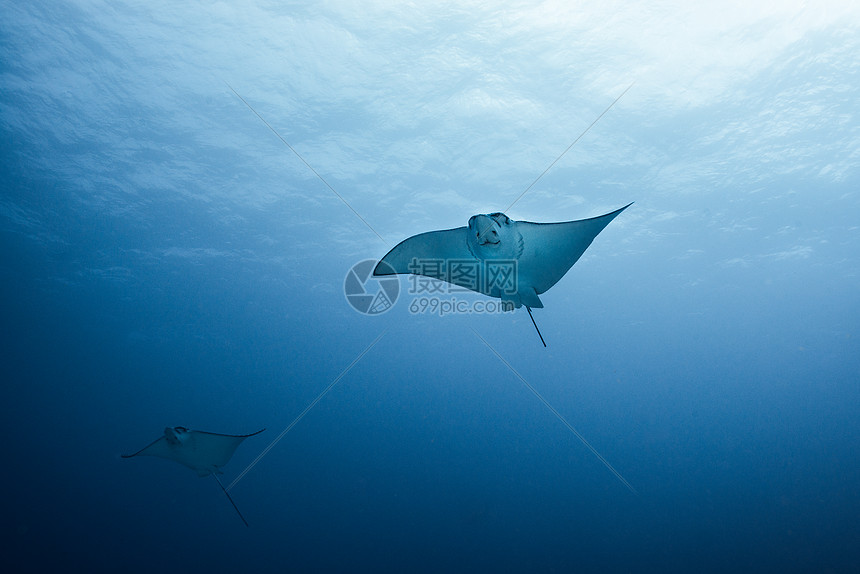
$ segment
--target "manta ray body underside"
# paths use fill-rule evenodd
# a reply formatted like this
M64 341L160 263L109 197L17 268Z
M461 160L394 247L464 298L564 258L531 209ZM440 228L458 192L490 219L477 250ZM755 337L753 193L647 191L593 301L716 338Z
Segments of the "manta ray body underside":
M407 238L392 249L381 259L374 270L374 276L401 274L423 275L509 302L508 308L540 308L544 306L539 296L556 284L578 260L600 232L631 203L610 213L587 219L556 223L537 223L512 220L502 212L473 216L465 227L423 233Z
M247 438L263 432L264 429L248 435L230 435L190 430L184 427L167 427L163 435L136 453L121 456L126 459L138 456L153 456L174 461L195 471L200 477L213 476L245 524L249 525L218 477L222 473L221 468L229 462L238 446Z

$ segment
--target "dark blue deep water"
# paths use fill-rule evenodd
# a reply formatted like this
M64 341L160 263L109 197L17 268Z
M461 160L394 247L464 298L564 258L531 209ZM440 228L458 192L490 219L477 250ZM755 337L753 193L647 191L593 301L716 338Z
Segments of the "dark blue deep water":
M12 572L859 572L860 559L860 11L845 2L795 4L653 2L393 3L1 1L0 6L0 302L3 448L0 568ZM381 257L400 240L420 232L464 226L471 215L504 210L513 220L564 221L597 216L632 202L533 312L549 346L543 348L526 313L422 313L406 276L394 307L373 317L354 311L344 294L344 280L354 263ZM235 435L268 429L242 444L222 475L250 525L245 527L214 480L157 457L121 459L159 437L168 425ZM635 495L528 389L515 370L636 490ZM630 90L512 207L514 201L632 83ZM279 442L272 442L334 380L338 382ZM485 295L444 292L436 300L486 303Z

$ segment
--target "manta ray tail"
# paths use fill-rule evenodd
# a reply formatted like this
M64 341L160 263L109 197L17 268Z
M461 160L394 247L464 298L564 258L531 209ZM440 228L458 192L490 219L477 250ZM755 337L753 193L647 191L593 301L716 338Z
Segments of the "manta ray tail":
M535 321L532 314L531 310L529 306L525 306L536 330L542 342L544 347L548 347L547 346Z
M224 493L246 526L246 527L250 527L248 523L227 491L218 477L216 473L212 473L212 475L216 480Z

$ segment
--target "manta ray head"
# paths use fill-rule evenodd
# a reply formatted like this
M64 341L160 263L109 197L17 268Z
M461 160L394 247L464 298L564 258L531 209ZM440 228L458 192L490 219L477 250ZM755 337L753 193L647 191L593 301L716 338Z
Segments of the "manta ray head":
M522 238L516 227L516 223L503 213L497 212L486 215L480 214L471 217L468 224L468 232L467 243L470 251L477 259L517 259L522 252L523 245Z
M177 427L171 428L169 427L164 430L165 437L169 445L179 446L185 439L188 433L188 429L184 427Z
M481 246L489 244L497 244L501 242L500 234L501 228L510 222L509 218L500 212L488 215L476 215L470 218L468 226L470 231L477 245Z

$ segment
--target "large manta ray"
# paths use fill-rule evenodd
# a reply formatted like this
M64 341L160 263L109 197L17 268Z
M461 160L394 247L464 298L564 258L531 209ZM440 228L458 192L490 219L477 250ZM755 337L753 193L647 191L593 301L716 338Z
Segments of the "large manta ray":
M509 309L525 306L531 315L530 308L544 308L539 296L558 282L576 262L600 232L631 203L612 212L597 217L560 223L537 223L512 220L502 212L472 216L466 227L422 233L405 239L386 254L375 267L373 275L414 274L437 279L508 302Z
M190 430L184 427L167 427L163 435L139 451L128 455L122 455L123 459L139 456L154 456L174 461L196 471L199 477L213 476L245 524L249 525L218 477L218 474L222 474L221 467L227 464L240 444L247 438L263 432L264 429L248 435L229 435Z

